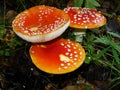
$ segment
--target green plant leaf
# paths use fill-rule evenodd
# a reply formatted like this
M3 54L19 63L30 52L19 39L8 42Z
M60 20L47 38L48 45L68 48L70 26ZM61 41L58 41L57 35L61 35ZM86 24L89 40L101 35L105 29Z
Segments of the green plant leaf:
M4 50L0 50L0 56L3 56L4 54Z
M5 53L4 51L5 55L5 56L9 56L10 54L10 49L5 49Z
M90 56L86 56L84 63L89 64L91 64L89 63L93 60L92 59Z
M6 31L5 27L4 22L0 21L0 40L2 40L4 35L6 32Z
M74 6L77 7L82 7L83 3L83 0L74 0Z
M100 4L95 0L86 0L85 5L85 7L89 8L93 8L100 7Z
M113 48L120 53L120 44L118 43L114 43L116 42L112 43L111 44L112 48Z
M115 60L117 64L120 64L120 59L118 54L116 50L112 48L112 53Z
M4 30L0 30L0 40L2 40L4 35L5 35L6 31L7 30L2 29Z
M91 86L87 85L86 86L86 90L93 90Z
M99 36L101 37L97 37L96 40L93 41L96 43L101 43L106 45L110 45L112 41L110 37L108 36Z

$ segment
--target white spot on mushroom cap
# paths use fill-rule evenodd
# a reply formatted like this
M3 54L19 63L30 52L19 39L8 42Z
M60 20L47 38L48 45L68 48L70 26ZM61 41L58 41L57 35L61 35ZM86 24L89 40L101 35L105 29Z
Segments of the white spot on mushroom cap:
M69 52L67 52L64 54L68 56L69 54Z
M69 67L65 66L62 68L66 69Z
M64 66L64 64L62 63L59 65Z
M82 52L80 52L80 55L82 55Z
M61 71L61 68L59 66L58 71Z
M74 62L73 65L76 65L78 63Z
M68 59L70 58L62 54L59 55L61 61L64 62L70 62L72 60Z
M68 66L72 65L70 64L72 63L67 63Z
M35 53L35 50L34 52L33 49L31 53Z

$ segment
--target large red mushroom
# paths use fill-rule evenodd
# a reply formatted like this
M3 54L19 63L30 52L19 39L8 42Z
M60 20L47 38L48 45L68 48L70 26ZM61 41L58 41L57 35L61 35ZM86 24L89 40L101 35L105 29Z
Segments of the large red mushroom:
M68 39L63 39L63 38L61 39L56 39L45 43L39 44L41 43L32 45L29 52L30 52L30 54L32 61L36 67L45 72L53 74L63 74L71 72L75 70L81 66L84 61L85 57L85 53L84 49L80 44L75 42Z
M104 25L105 23L106 25L106 19L104 15L99 11L98 11L95 9L88 8L74 7L68 7L64 9L65 13L67 13L69 15L70 19L70 27L74 28L78 28L74 30L76 30L75 34L82 35L80 34L85 34L86 29L91 29L100 27Z
M38 6L32 7L24 11L17 15L15 19L13 21L12 26L15 33L20 37L25 40L29 42L35 43L40 42L44 42L49 41L56 38L62 34L66 29L69 26L70 22L68 14L67 14L62 10L58 9L54 7L47 6L41 5L42 6Z

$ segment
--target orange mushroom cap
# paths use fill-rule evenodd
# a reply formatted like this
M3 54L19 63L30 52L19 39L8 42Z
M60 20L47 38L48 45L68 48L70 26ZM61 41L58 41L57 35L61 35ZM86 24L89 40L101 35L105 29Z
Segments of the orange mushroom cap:
M27 41L35 43L38 42L45 42L56 38L62 34L66 29L69 26L70 22L69 16L62 10L58 9L54 7L46 6L42 5L40 6L36 6L24 11L17 15L15 19L13 21L12 25L13 29L18 36Z
M101 12L94 9L87 8L73 7L67 7L69 8L65 8L64 11L69 15L70 19L70 27L79 28L83 28L81 29L87 28L85 29L90 28L97 28L104 25L106 23L106 19L102 14Z
M52 41L41 44L35 44L31 46L30 50L30 54L32 61L35 65L36 67L45 72L53 74L63 74L71 72L75 70L79 67L81 66L84 61L85 57L85 53L84 49L80 44L75 42L68 39L54 39L56 40L52 40Z

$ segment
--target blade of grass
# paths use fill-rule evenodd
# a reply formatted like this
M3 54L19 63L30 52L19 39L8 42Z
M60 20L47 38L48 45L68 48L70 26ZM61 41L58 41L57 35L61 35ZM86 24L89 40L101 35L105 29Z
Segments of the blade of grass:
M115 77L117 78L112 79L110 87L107 89L109 90L113 89L115 86L120 85L120 77Z
M120 38L120 35L117 34L113 32L109 32L109 30L107 33L115 37Z
M96 61L98 59L107 53L107 52L110 48L110 46L104 49L99 51L100 52L96 54Z
M17 2L20 2L24 9L26 9L25 0L17 0Z
M98 62L103 65L103 66L108 67L115 71L119 74L120 74L120 70L118 70L115 66L114 67L112 63L108 61L98 60L96 61Z
M117 64L120 64L120 59L118 54L116 50L112 48L112 53L115 60Z

